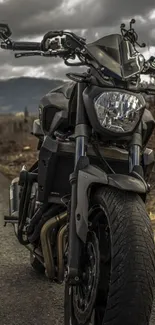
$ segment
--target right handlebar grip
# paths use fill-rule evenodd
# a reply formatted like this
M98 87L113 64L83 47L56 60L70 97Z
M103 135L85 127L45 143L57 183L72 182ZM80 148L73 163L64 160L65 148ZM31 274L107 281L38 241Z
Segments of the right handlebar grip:
M41 44L38 42L12 42L12 50L17 51L40 51L41 49Z

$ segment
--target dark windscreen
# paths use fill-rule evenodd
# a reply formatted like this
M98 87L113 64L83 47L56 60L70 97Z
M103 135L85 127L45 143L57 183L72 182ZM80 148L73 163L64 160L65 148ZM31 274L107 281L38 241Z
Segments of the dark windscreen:
M133 75L139 72L140 72L140 67L139 65L137 56L135 56L133 46L128 42L123 40L122 36L118 34L114 34L102 38L93 43L87 44L87 47L92 57L94 57L99 64L99 65L103 67L113 75L116 77L123 78L128 78Z

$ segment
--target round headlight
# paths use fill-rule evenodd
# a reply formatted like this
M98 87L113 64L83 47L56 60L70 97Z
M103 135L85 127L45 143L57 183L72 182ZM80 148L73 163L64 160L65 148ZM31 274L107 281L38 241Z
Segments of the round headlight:
M134 94L116 91L108 91L99 95L98 97L94 99L94 105L98 120L102 127L114 132L121 133L126 133L131 132L136 126L141 118L144 107L144 101L143 97L137 96Z

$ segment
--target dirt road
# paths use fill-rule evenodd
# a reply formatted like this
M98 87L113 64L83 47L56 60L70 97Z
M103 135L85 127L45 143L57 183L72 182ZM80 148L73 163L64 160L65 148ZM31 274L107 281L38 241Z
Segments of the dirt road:
M29 265L29 252L17 242L13 232L13 227L10 225L3 229L3 215L7 211L8 189L9 181L0 174L0 325L58 325L63 324L63 286L57 286L59 285L49 283L47 279L37 275Z
M3 217L4 213L7 213L8 191L9 181L0 174L0 325L63 325L63 286L57 286L59 285L49 283L47 279L36 274L29 265L29 252L17 242L13 232L13 227L10 225L5 228L3 226ZM155 325L155 309L154 307L152 318L150 325Z

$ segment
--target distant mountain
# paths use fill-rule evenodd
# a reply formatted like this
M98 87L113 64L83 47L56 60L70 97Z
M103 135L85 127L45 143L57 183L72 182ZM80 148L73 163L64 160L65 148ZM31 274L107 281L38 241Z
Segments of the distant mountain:
M27 106L29 111L34 113L38 111L38 105L41 98L43 96L49 91L54 88L64 83L64 82L65 81L56 79L54 80L25 77L20 77L22 78L18 78L6 80L0 80L0 114L11 113L19 112L24 110L25 106Z

